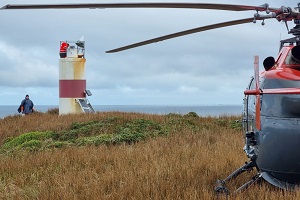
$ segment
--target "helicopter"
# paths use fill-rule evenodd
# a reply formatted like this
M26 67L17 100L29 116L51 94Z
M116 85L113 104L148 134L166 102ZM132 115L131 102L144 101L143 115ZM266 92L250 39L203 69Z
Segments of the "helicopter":
M236 192L242 191L262 179L279 188L288 190L293 189L300 185L300 151L297 151L300 139L300 96L300 3L294 8L283 6L276 8L271 8L268 3L258 6L227 4L197 3L84 3L77 4L27 4L5 5L0 10L21 9L79 9L86 8L90 9L117 8L173 8L208 9L230 11L255 11L252 17L219 23L187 30L143 41L107 51L107 53L113 53L130 49L145 45L191 34L230 26L248 23L255 23L259 20L264 24L266 20L273 19L285 23L287 30L294 37L280 41L279 53L276 59L270 56L263 61L265 71L259 72L259 59L255 55L254 64L254 75L251 79L247 88L244 92L244 105L242 122L243 126L245 145L243 149L248 158L247 162L224 179L216 181L215 191L218 193L230 193L226 186L227 182L237 177L244 172L254 169L258 172L247 182L238 188ZM287 23L291 21L295 23L294 27L289 29Z

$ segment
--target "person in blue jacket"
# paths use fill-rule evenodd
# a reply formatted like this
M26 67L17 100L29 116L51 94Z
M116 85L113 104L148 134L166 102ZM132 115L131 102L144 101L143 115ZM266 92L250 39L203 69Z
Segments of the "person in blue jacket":
M20 105L18 110L21 112L26 115L32 113L34 110L34 106L33 102L29 99L29 95L28 94L26 95L24 100L22 100L21 105Z

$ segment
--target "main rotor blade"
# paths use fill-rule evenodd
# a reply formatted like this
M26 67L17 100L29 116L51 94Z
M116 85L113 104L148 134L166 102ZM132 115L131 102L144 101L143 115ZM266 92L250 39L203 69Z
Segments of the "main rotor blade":
M201 9L211 9L220 10L241 11L253 10L262 11L266 11L267 9L272 12L280 11L279 8L270 8L266 5L258 6L238 5L230 4L221 4L199 3L79 3L77 4L9 4L4 6L0 9L63 9L86 8L92 9L101 8L101 9L108 8L178 8Z
M183 31L167 35L159 37L144 41L136 43L118 48L107 51L105 52L108 53L112 53L121 51L149 44L159 42L161 41L170 39L183 36L186 35L195 33L219 28L224 27L241 24L252 22L253 22L253 18L245 18L247 19L243 19L231 21L220 23L210 25L196 28Z

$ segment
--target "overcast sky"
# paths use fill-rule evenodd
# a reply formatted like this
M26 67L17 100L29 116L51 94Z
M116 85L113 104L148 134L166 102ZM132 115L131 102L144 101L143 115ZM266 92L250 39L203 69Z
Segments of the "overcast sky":
M289 38L284 24L273 19L267 20L265 26L261 26L261 22L234 26L202 32L116 53L108 54L104 51L175 32L221 22L253 17L254 11L240 12L187 9L78 9L59 10L51 9L49 10L0 10L0 105L18 105L27 93L36 105L58 105L59 41L64 40L78 40L84 35L86 46L86 73L87 87L94 95L88 98L93 105L193 105L242 104L243 93L253 75L253 69L254 55L259 55L261 70L263 59L269 56L277 56L280 39ZM40 3L76 3L149 2L184 2L175 0L166 0L162 1L148 0L123 1L103 0L72 0L65 1L51 0L1 0L0 7L7 4ZM225 3L257 6L266 2L257 0L245 1L238 1L230 0ZM283 1L273 1L269 7L289 6L294 8L297 2L287 4ZM224 1L199 1L191 0L186 2L209 3L224 3ZM294 23L289 22L291 29Z

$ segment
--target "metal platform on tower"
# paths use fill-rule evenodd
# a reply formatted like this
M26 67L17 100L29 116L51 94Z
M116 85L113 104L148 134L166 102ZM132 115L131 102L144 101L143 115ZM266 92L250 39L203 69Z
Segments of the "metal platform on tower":
M77 102L80 106L81 107L83 112L86 113L95 113L95 111L92 106L88 100L89 99L81 98L77 98L76 100Z

